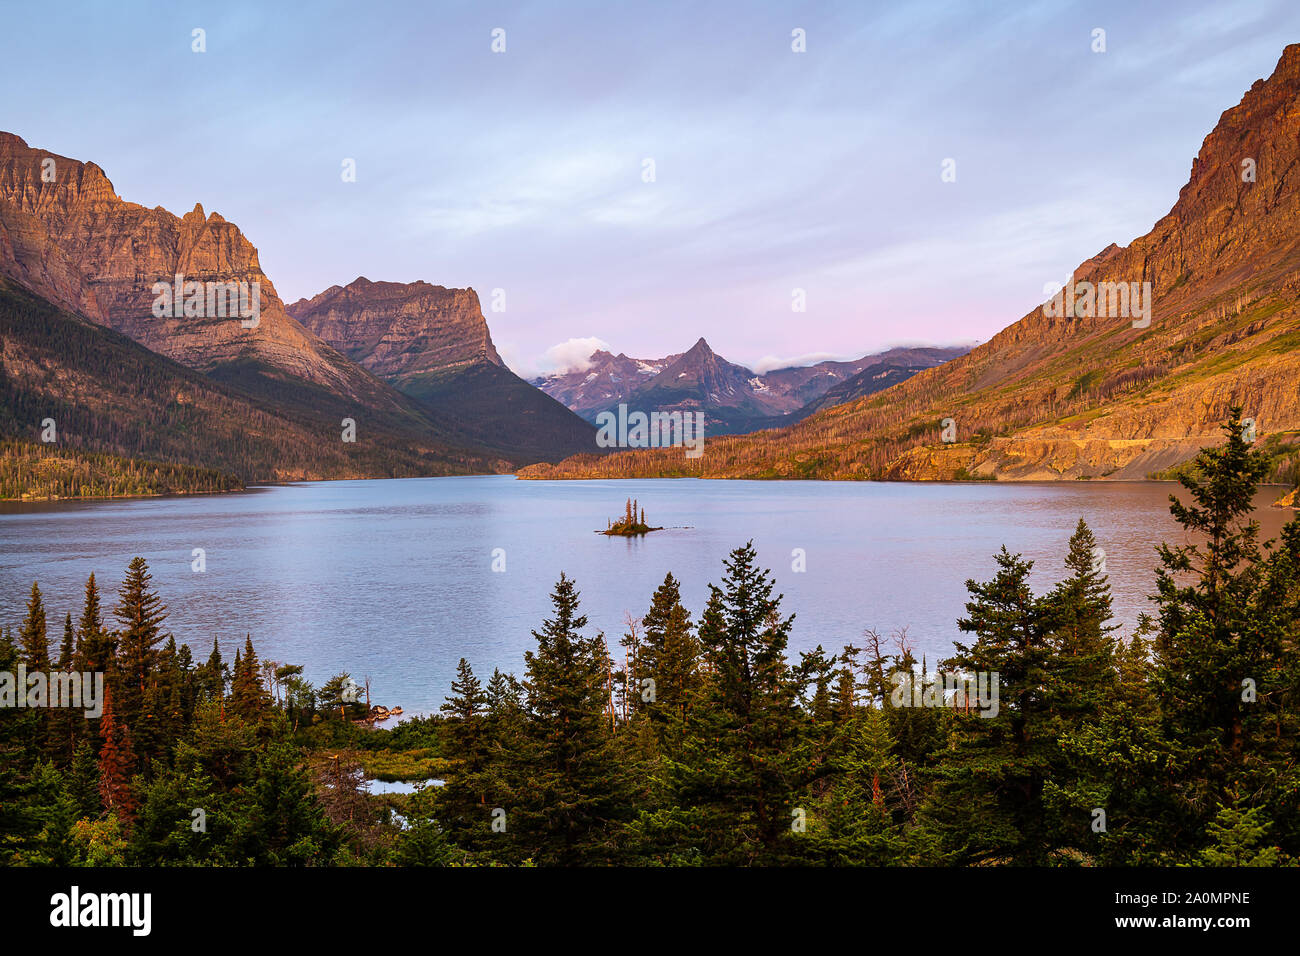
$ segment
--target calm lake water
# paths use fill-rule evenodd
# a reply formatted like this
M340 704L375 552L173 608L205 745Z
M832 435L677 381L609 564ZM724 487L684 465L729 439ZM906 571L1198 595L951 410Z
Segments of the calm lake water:
M94 571L109 605L131 557L145 556L170 614L168 628L205 660L215 637L228 661L249 632L262 657L302 665L317 686L341 670L372 679L372 700L413 713L437 710L463 655L485 681L494 666L523 675L523 652L534 645L530 633L550 613L549 593L561 570L577 580L590 629L604 631L615 649L627 614L644 614L654 589L669 570L681 580L684 600L696 618L729 550L752 538L796 618L791 650L839 649L872 627L886 634L902 627L932 662L950 653L966 597L965 580L990 577L1001 545L1035 560L1033 583L1041 593L1063 575L1065 546L1079 516L1090 524L1104 549L1118 616L1128 630L1150 603L1156 542L1183 540L1166 507L1174 485L1157 483L979 483L939 484L709 481L681 480L542 482L493 477L303 483L223 496L0 506L0 624L19 624L32 579L39 581L50 615L51 642L57 644L65 611L78 615L85 578ZM625 498L638 497L652 524L669 527L639 540L593 534L622 512ZM1259 519L1271 538L1290 514L1266 507L1280 492L1262 491ZM192 549L206 551L206 572L191 571ZM806 572L792 571L793 550L806 553ZM504 549L505 572L493 572L493 550Z

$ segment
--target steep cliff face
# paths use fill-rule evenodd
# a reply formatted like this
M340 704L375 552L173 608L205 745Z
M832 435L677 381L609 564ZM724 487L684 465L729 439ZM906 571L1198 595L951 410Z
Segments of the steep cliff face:
M529 461L554 461L575 453L595 451L595 429L564 406L507 369L494 347L474 289L450 289L420 281L412 283L374 282L362 277L346 286L334 286L311 299L300 300L288 307L292 316L334 348L441 417L455 422L467 442Z
M1270 79L1257 81L1206 138L1171 211L1128 247L1110 246L1074 270L1075 291L1084 297L1089 283L1095 296L1066 310L1062 300L1034 310L973 351L878 394L824 410L787 430L710 442L702 458L684 464L663 453L638 452L618 463L618 474L693 473L724 476L950 478L966 474L1007 479L1146 477L1221 439L1219 427L1232 405L1241 405L1261 437L1300 430L1300 43L1287 47ZM1151 309L1148 317L1120 314L1118 296L1097 302L1099 283L1124 283L1142 295L1149 288ZM547 474L613 474L613 463L574 462ZM942 447L943 420L952 419L959 449Z
M235 225L197 205L182 217L122 200L99 166L30 147L14 134L0 133L0 270L46 300L115 329L151 349L195 369L211 373L224 368L257 369L273 377L287 376L309 382L345 397L397 408L393 395L290 318L258 260L257 251ZM154 315L155 282L173 283L178 272L189 282L257 283L259 312L255 328L230 315Z
M449 289L420 281L412 283L374 282L362 277L344 287L334 286L309 300L304 298L288 306L287 312L325 342L381 378L392 381L413 375L484 361L503 366L493 344L474 289Z

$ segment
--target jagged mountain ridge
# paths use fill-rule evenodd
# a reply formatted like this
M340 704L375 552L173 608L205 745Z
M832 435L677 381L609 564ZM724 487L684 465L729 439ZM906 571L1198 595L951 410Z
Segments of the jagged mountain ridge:
M824 361L808 366L785 367L760 374L717 356L702 336L688 351L659 359L635 359L601 350L594 352L585 368L534 379L534 383L589 420L621 403L645 411L703 411L709 434L735 433L784 425L810 414L824 395L835 387L846 388L851 379L869 369L890 366L890 382L872 387L870 380L859 381L856 394L866 394L961 353L966 349L896 348L851 361Z

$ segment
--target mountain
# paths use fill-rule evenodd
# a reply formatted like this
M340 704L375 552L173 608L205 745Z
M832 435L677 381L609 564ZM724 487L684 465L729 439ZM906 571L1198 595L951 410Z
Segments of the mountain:
M151 350L219 378L231 378L256 387L256 379L265 378L270 391L288 382L305 383L356 401L396 409L403 406L389 391L289 318L258 260L257 251L235 225L216 213L206 214L200 204L180 218L160 207L151 209L120 199L100 166L29 147L16 135L0 132L0 271L48 301L126 334ZM172 283L177 273L194 282L257 282L260 305L256 328L246 327L237 317L154 316L154 282Z
M634 359L600 350L593 353L586 368L536 379L535 384L589 420L625 402L631 411L704 411L707 434L737 433L789 424L811 413L828 390L841 388L866 369L891 365L890 382L862 380L854 394L866 394L961 353L966 349L899 348L853 361L824 361L811 366L780 368L761 375L719 357L702 337L686 352L656 360Z
M145 348L124 335L43 300L10 280L0 279L0 435L39 442L48 419L53 419L57 451L94 453L217 469L248 482L467 473L502 470L509 465L502 460L411 435L380 421L358 423L355 442L345 442L339 422L284 408L255 398Z
M288 306L287 313L331 347L459 427L467 442L533 461L555 461L575 452L595 450L595 429L560 403L506 369L495 348L474 289L449 289L421 281L412 283L376 282L360 277L345 287L334 286L309 300L303 299Z
M629 409L690 412L701 411L705 414L706 434L745 431L751 421L766 419L781 412L781 403L749 369L729 362L715 354L704 339L700 338L691 348L666 365L659 373L636 389L626 399Z
M303 298L287 307L287 312L324 341L376 375L389 381L479 361L501 365L474 289L449 289L420 281L412 283L376 282L360 277L345 287L333 286L309 300Z
M446 459L431 463L429 474L467 471L466 461L476 461L475 469L497 471L545 458L544 445L557 432L570 440L557 443L558 455L589 446L572 439L582 423L527 433L528 418L543 401L517 395L523 384L500 366L479 313L477 330L449 324L437 350L430 345L427 366L411 363L410 374L442 368L438 356L448 352L475 352L485 344L496 366L485 374L474 372L461 396L440 402L433 384L420 399L404 394L358 365L291 317L259 264L257 251L236 226L198 205L182 217L121 200L99 166L30 147L16 135L0 132L0 275L31 291L39 299L121 333L153 351L233 388L259 407L308 423L319 431L338 431L344 418L356 421L359 434L378 434L416 450L416 461L430 449L446 449ZM248 317L231 313L235 303L213 295L214 287L235 289L242 283ZM185 287L159 310L158 293L172 286L178 273L184 281L204 284L196 296ZM329 454L322 454L321 471L336 473ZM307 463L284 463L282 468L297 472ZM527 440L511 444L520 432Z
M969 351L968 347L946 347L942 348L899 348L862 359L871 363L843 381L837 383L804 406L798 414L799 421L823 408L827 408L880 392L895 385L920 372L956 358Z
M973 476L1005 479L1142 478L1189 459L1200 447L1220 441L1219 427L1232 405L1242 405L1261 436L1288 442L1300 429L1300 77L1300 44L1288 45L1270 79L1257 81L1206 137L1175 203L1148 233L1125 247L1110 245L1073 272L1082 307L1066 311L1060 297L1028 314L961 358L917 374L884 392L823 410L786 430L710 440L701 458L685 461L680 450L621 452L611 461L572 459L552 468L528 468L527 477L671 475L933 479ZM1106 309L1088 308L1085 283L1107 283L1150 283L1150 321L1121 314L1119 298L1106 295ZM949 445L941 440L944 419L953 419L958 441Z
M588 421L593 421L598 413L618 404L677 359L680 354L660 359L633 359L622 353L615 355L605 350L597 350L589 357L587 365L582 368L535 378L532 383Z

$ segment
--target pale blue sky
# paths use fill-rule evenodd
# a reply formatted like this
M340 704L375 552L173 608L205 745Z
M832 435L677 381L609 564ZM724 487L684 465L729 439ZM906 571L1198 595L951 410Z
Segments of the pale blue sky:
M1131 242L1171 208L1204 136L1255 80L1270 74L1286 43L1300 40L1300 5L1291 0L1239 2L821 3L293 3L125 3L8 4L0 41L1 126L36 146L101 164L124 199L183 213L197 202L237 223L259 249L263 266L287 302L358 277L475 287L486 305L492 288L506 289L506 312L486 314L495 340L511 363L529 372L547 348L575 337L598 337L630 355L653 357L687 348L702 334L726 358L753 365L768 356L854 355L893 343L984 340L1043 300L1042 288L1112 241ZM207 53L191 53L191 30L206 29ZM341 182L341 161L356 158L358 182ZM790 311L793 288L806 289L807 313ZM491 30L506 29L506 53L491 52ZM807 53L791 52L792 29L806 30ZM941 182L941 161L956 159L957 182ZM1106 29L1106 53L1092 53L1092 30ZM643 159L656 161L656 182L642 182Z

